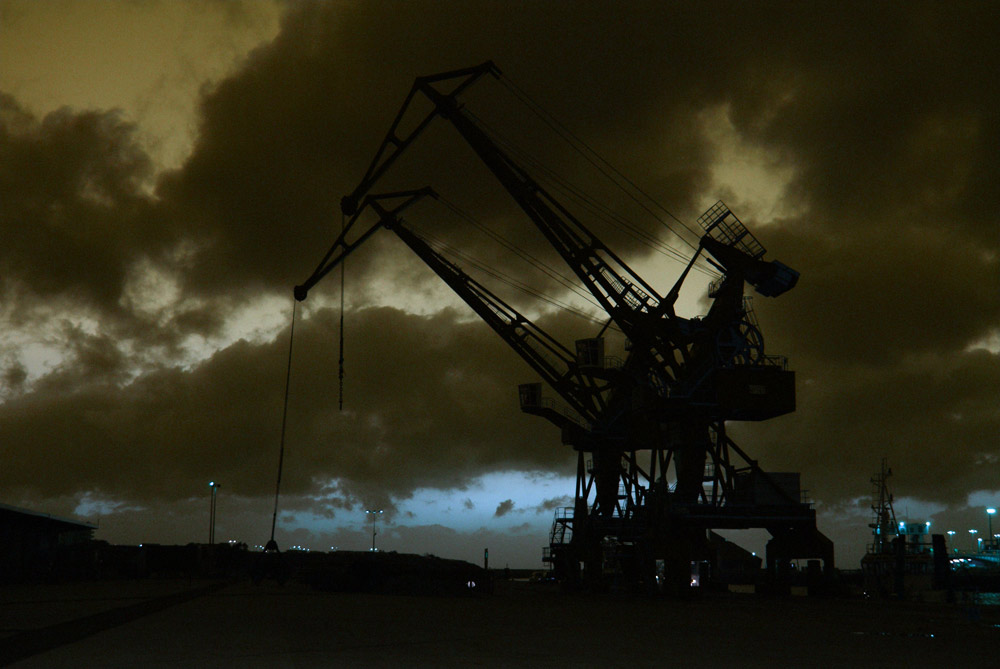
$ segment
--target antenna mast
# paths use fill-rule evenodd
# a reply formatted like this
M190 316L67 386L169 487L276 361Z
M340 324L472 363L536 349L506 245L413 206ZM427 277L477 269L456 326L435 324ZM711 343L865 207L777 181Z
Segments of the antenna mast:
M888 536L898 534L898 528L893 506L893 496L888 487L888 480L892 473L891 469L887 465L887 459L883 457L881 461L881 469L871 480L873 487L873 522L869 524L873 531L873 540L872 553L884 553L889 551L890 543Z

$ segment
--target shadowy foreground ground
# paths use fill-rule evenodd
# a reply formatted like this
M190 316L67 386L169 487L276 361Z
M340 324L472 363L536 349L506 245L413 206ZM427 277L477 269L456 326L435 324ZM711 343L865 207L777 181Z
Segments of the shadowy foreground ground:
M624 595L566 594L551 585L499 581L492 595L472 596L392 595L325 591L297 582L204 581L148 579L49 585L5 586L0 590L0 663L20 667L223 667L432 666L589 667L670 665L684 667L853 667L992 666L1000 645L1000 612L997 607L801 598L765 598L749 595L712 594L684 601Z

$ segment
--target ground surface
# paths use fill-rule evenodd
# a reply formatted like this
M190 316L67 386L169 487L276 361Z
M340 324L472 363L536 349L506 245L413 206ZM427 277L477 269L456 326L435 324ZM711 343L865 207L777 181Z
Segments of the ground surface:
M749 595L709 595L685 601L621 595L564 594L552 585L500 581L491 597L446 597L323 592L294 581L284 586L267 580L257 587L247 581L148 580L0 587L0 663L21 667L245 667L432 666L587 667L672 665L682 667L848 667L997 666L993 659L1000 648L1000 607L799 598L765 598Z

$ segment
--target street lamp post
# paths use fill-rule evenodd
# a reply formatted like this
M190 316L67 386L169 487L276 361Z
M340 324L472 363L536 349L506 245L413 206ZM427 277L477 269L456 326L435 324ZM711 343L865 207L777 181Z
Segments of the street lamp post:
M209 543L209 545L214 545L214 535L215 525L217 488L221 485L215 481L210 481L211 492L210 511Z
M949 540L953 545L954 540L954 536L956 533L954 530L950 530L946 532L949 536ZM957 546L953 546L953 552L957 552Z
M995 539L992 530L992 517L996 512L996 508L991 507L986 509L988 516L989 533L988 538L988 546L995 546Z
M371 551L376 553L375 538L377 533L376 530L376 522L377 516L383 513L383 509L372 510L374 509L366 509L366 514L371 514L372 518L372 546Z
M978 530L974 529L970 529L969 532L973 539L977 538L975 536L978 532ZM973 547L974 549L978 546L978 542L976 542Z

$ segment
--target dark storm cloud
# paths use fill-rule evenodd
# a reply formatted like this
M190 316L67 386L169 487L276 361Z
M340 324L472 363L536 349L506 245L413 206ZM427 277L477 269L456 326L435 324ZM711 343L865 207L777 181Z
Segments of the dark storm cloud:
M805 38L790 35L782 50L800 46L776 71L775 85L781 88L768 106L757 100L734 108L733 119L745 134L789 156L797 168L788 195L804 207L804 213L760 233L769 247L803 273L797 289L773 303L757 300L774 352L788 353L800 376L797 414L774 421L749 440L771 465L805 470L813 495L829 502L866 494L866 477L884 454L902 475L896 480L898 494L959 505L974 490L995 490L1000 448L989 435L996 431L997 415L988 398L995 397L1000 374L996 354L971 349L1000 328L1000 245L996 214L997 139L1000 90L988 73L1000 66L1000 53L994 46L974 47L996 25L996 14L975 3L945 13L923 4L903 13L876 8L851 31L832 23ZM890 24L895 38L882 39Z
M146 268L161 270L168 276L186 271L189 264L184 249L196 241L171 223L168 204L150 195L154 165L136 142L136 128L114 111L76 111L64 108L38 119L20 108L12 97L0 93L0 228L5 234L0 253L0 286L7 329L19 329L37 338L44 329L63 330L62 345L84 365L118 364L123 374L131 363L117 347L128 340L146 352L155 350L162 356L176 356L178 343L193 334L210 335L222 325L235 302L215 292L217 299L150 312L143 289L159 289L159 283L143 274ZM98 332L87 342L77 322L81 319L96 321Z
M201 261L185 279L196 288L301 281L304 258L318 258L331 232L339 227L339 198L354 189L416 75L470 65L492 58L518 78L518 83L560 106L564 119L606 149L657 164L652 180L676 201L687 202L694 183L705 178L706 148L698 141L695 116L667 107L655 110L665 84L677 78L679 69L635 67L636 58L648 44L635 44L629 22L610 22L607 8L560 9L532 3L513 12L502 4L448 11L439 3L406 3L398 6L317 4L300 5L287 19L282 32L272 45L255 53L240 73L212 90L204 99L201 138L184 169L161 182L160 195L177 206L176 220L201 242ZM512 214L507 199L451 129L437 122L376 191L431 185L505 231L524 238L524 217ZM495 81L484 81L470 92L477 114L510 107L514 100ZM387 265L367 254L351 263L356 281L373 262L379 272ZM519 116L495 119L500 129L516 133L530 115L522 109ZM575 35L571 52L543 36L546 30ZM455 219L439 215L432 220L435 232L445 234L457 225ZM542 238L529 236L521 243L539 248ZM583 44L612 44L615 50L584 48ZM467 251L476 241L459 236ZM427 21L430 16L461 18Z
M343 486L357 496L388 503L387 494L404 495L416 487L457 487L488 471L516 468L539 469L562 466L569 456L555 439L556 431L517 410L516 384L536 377L481 322L458 320L457 313L447 310L428 317L406 316L393 309L383 308L348 314L344 413L333 412L337 368L331 348L336 340L335 313L317 314L303 338L303 348L296 350L298 380L292 383L289 442L303 444L308 451L298 458L301 477L331 476L349 479Z
M881 454L923 467L910 480L913 496L955 501L974 488L994 488L1000 445L995 443L998 356L969 346L1000 330L1000 238L997 234L1000 120L996 13L987 4L911 4L716 3L544 4L408 2L293 4L279 37L253 53L242 70L203 94L199 137L187 163L159 179L153 199L140 188L150 165L130 141L131 129L112 113L63 111L36 122L3 99L2 226L14 234L0 251L5 293L27 290L46 299L76 300L109 313L165 350L188 334L216 332L236 305L262 294L286 294L311 271L339 227L338 200L356 185L415 76L494 59L511 79L677 214L691 221L710 194L715 147L702 135L705 111L722 108L744 145L768 151L792 175L782 198L786 216L765 227L746 219L772 255L803 272L797 289L777 300L756 302L771 353L788 353L799 380L799 412L764 425L736 427L742 445L768 469L799 468L814 495L831 504L864 495ZM341 496L378 500L423 486L456 486L475 473L510 467L560 467L569 455L544 423L519 414L512 388L532 376L486 328L446 311L422 318L376 308L350 314L346 412L335 413L335 316L322 310L302 324L289 418L289 485L300 492L342 478ZM45 486L52 495L94 488L145 497L177 494L175 481L220 468L248 494L266 494L273 472L283 377L284 337L268 345L235 344L190 369L150 369L126 383L113 342L121 330L67 331L69 362L3 406L4 484ZM386 188L433 185L534 252L545 248L449 129L438 123L386 179ZM385 234L351 259L351 299L364 302L381 276L420 292L436 280ZM157 322L121 305L129 270L142 257L167 267L192 303ZM567 157L551 140L538 139L494 81L482 81L468 94L469 107L557 163ZM428 214L419 224L467 250L487 250L452 218ZM647 250L612 232L608 241L631 261ZM550 325L568 344L581 326L564 318ZM57 477L45 468L52 452L76 464ZM135 470L150 474L152 488L135 484ZM634 221L661 236L663 227L647 218ZM8 364L7 387L24 385ZM736 192L735 208L756 195Z
M15 362L4 369L3 376L2 375L4 388L17 392L21 390L27 378L27 371L23 365L19 362Z
M571 505L573 501L571 497L567 495L564 495L559 497L544 500L536 508L536 514L548 513L558 508L565 507Z
M982 350L953 356L929 354L900 365L881 368L849 363L831 368L813 366L824 371L823 376L800 380L798 412L755 429L759 456L774 467L808 472L805 484L815 496L830 502L850 497L850 481L843 481L844 472L856 472L859 479L878 468L879 458L887 456L898 476L894 481L897 494L943 503L961 502L974 490L994 490L1000 455L993 437L1000 424L993 400L1000 389L1000 366L995 355ZM856 484L854 495L868 495L867 486ZM750 429L740 426L740 435Z
M107 310L113 310L126 280L128 266L139 254L158 251L161 247L142 187L151 174L151 163L133 141L134 129L113 112L74 112L66 109L51 113L39 121L20 109L10 96L0 96L0 193L3 199L0 220L5 239L0 254L0 279L10 309L10 298L24 292L41 299L66 297Z
M502 517L506 515L512 511L515 505L515 504L510 498L499 503L494 513L494 517Z
M493 469L562 467L567 457L555 434L517 411L516 383L534 377L528 367L519 365L481 322L459 321L451 310L423 318L382 307L349 314L348 378L344 413L337 412L337 361L331 354L338 315L321 311L297 329L289 413L283 486L290 494L307 493L333 498L316 504L349 509L351 500L391 507L392 497L405 497L417 487L455 488ZM117 369L101 354L107 343L84 342L92 363L77 362L44 377L39 388L0 406L0 442L7 445L1 485L27 495L67 494L86 489L143 503L183 498L191 493L184 482L212 476L227 481L227 491L240 495L266 495L272 489L279 450L287 333L264 346L237 342L188 371L171 369L148 373L126 384L117 383ZM52 470L53 457L61 466Z

